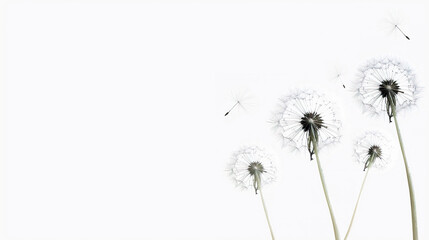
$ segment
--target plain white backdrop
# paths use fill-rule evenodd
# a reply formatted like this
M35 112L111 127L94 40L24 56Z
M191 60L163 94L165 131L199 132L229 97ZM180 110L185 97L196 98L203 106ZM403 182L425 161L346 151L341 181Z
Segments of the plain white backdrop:
M321 160L341 235L345 234L363 176L362 166L356 164L352 157L354 140L367 130L379 130L393 140L392 165L385 170L370 173L349 239L412 239L408 191L404 168L393 125L388 123L387 117L375 118L365 114L351 92L334 77L341 72L346 87L356 78L357 69L371 58L389 56L405 62L415 71L419 85L427 88L429 55L429 4L424 1L410 3L406 1L368 3L256 2L214 3L96 2L47 2L31 3L24 1L18 3L10 2L2 4L2 90L1 235L2 239L244 239L270 239L259 198L251 191L241 191L234 187L225 170L232 153L242 146L255 144L265 148L277 159L279 180L265 188L265 197L277 239L333 239L332 229L315 162L309 162L308 153L291 152L282 148L269 123L280 97L298 88L312 88L327 94L337 105L343 125L341 143L321 151ZM429 183L427 153L429 121L427 92L424 88L418 105L399 116L416 192L420 239L429 239ZM246 95L246 110L234 111L227 117L222 116L234 103L234 95ZM388 18L397 19L412 41L406 40L398 31L390 32Z

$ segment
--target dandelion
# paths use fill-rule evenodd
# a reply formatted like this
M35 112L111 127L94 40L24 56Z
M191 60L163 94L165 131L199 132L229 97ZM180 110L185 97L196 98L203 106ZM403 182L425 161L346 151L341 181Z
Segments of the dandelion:
M273 240L275 239L274 235L269 218L268 213L264 199L261 187L275 180L276 169L271 159L270 155L261 148L256 146L251 147L245 147L234 153L233 157L233 161L229 169L232 177L238 186L244 189L248 189L253 188L256 194L260 195L264 211L270 232Z
M415 82L415 76L411 69L405 66L401 63L391 59L385 58L380 60L373 60L360 69L360 75L357 88L357 94L367 110L377 115L383 113L387 113L390 122L392 123L393 111L399 112L400 110L405 109L415 104L416 101L417 89Z
M384 168L387 164L390 157L390 146L387 139L381 134L377 132L368 132L355 143L355 149L354 156L359 163L364 166L362 170L366 172L364 177L362 183L358 196L350 223L346 234L344 240L346 240L350 232L352 226L359 202L369 171L372 167L379 168Z
M332 103L323 96L313 91L302 91L295 94L292 94L281 99L280 109L276 115L274 121L275 127L283 141L284 145L296 150L307 149L310 154L310 161L315 153L316 142L319 148L338 142L340 138L339 131L341 123L336 117Z
M388 140L381 133L377 132L366 132L363 137L356 141L355 145L354 156L358 163L362 164L364 166L363 171L366 171L370 166L377 168L383 168L387 165L390 158L391 147Z
M415 75L411 70L398 61L387 59L374 60L365 66L360 70L360 77L357 89L357 95L367 109L376 114L387 113L390 122L394 119L397 134L404 162L405 169L407 177L409 191L412 220L413 234L413 239L417 240L418 236L416 210L413 186L407 160L405 153L404 146L397 118L397 113L402 110L416 104L418 88L415 83Z
M310 155L310 160L312 160L314 155L316 156L317 164L320 177L326 200L329 210L335 235L335 239L339 240L339 234L329 197L318 153L319 148L339 141L339 131L341 123L336 119L336 115L333 109L332 103L323 96L313 91L303 91L288 96L282 99L280 111L276 115L274 122L277 129L285 144L295 149L307 149Z

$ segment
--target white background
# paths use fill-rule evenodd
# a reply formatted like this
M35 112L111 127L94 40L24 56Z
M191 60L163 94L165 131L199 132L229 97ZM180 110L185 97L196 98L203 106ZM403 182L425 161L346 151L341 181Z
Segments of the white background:
M386 2L357 4L273 2L227 3L143 3L117 1L108 4L75 2L6 3L2 4L2 93L1 238L8 239L247 239L270 239L259 198L251 191L239 191L224 171L232 153L243 145L259 145L269 150L278 163L279 179L265 188L265 197L277 239L333 239L332 229L315 162L310 162L306 152L292 153L282 148L269 123L281 96L300 88L312 88L327 94L336 102L343 125L341 143L321 151L321 159L341 235L345 234L363 176L362 167L352 159L353 141L367 130L380 130L393 141L392 164L385 170L370 173L349 239L411 239L411 222L406 178L393 124L388 124L387 117L375 118L365 114L351 92L344 89L335 78L338 68L346 85L356 78L358 68L374 57L392 56L409 64L416 74L418 83L425 88L428 80L429 4L401 2L394 4ZM424 89L417 106L399 116L416 192L420 239L429 239L429 200L427 146L429 97ZM227 117L222 116L234 102L233 95L241 93L249 95L247 111L234 111ZM412 40L407 40L398 32L389 32L388 16L400 19L400 25Z

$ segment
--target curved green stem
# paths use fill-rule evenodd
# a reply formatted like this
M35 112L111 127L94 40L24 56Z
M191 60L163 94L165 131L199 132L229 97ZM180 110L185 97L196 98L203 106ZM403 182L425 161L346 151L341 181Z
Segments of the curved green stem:
M365 175L365 176L362 183L359 193L355 206L351 220L346 234L344 238L344 240L346 240L350 232L355 216L358 206L360 199L364 186L365 183L371 166L372 162L374 159L374 155L373 153L370 157L369 162L370 160L369 166L365 169L367 169Z
M310 138L312 139L313 143L313 148L317 163L319 173L322 185L325 197L329 210L333 227L334 232L335 236L335 239L337 240L341 239L339 234L338 229L333 211L329 197L327 189L325 182L323 171L321 167L321 166L318 153L318 146L314 132L314 130L311 126L310 131Z
M272 240L275 240L274 234L272 228L268 214L268 212L265 203L263 195L261 182L260 177L257 173L255 176L257 181L258 187L258 188L260 195L264 211L268 225L270 232Z
M406 173L409 191L410 201L411 208L412 222L413 240L418 240L418 235L416 206L415 202L414 191L411 177L405 153L403 141L402 142L402 137L400 131L396 114L396 110L394 106L393 111L393 115L397 134L402 154Z

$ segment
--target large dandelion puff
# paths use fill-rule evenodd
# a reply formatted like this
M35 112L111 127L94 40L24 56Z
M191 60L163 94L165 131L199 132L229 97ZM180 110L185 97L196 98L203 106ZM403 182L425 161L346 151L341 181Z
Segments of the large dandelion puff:
M273 163L269 154L262 148L255 146L250 147L245 147L239 150L233 154L233 160L229 170L233 179L239 187L246 189L253 188L257 195L259 190L259 193L270 232L271 236L273 240L275 239L274 235L269 218L268 213L264 199L261 187L275 180L276 172L276 168Z
M391 148L389 142L383 135L378 132L367 132L360 139L356 141L355 145L354 156L358 163L363 164L363 170L366 171L358 196L350 223L346 234L344 240L346 240L349 235L356 213L362 192L370 169L373 167L380 168L384 168L387 164L390 158L390 154Z
M312 160L314 154L316 157L317 165L325 197L328 207L336 240L340 239L338 229L331 204L328 193L318 153L319 148L339 141L340 136L339 131L341 125L340 121L336 119L336 115L333 109L332 103L323 96L314 91L304 91L287 96L281 100L281 110L276 114L274 122L278 131L283 139L285 144L296 149L307 149L310 155L310 160Z
M281 99L280 109L276 114L274 121L275 127L277 131L280 135L285 145L294 149L307 149L310 154L310 159L313 160L314 148L314 144L317 143L319 149L327 145L338 142L340 138L339 131L342 123L337 118L334 109L333 104L322 95L314 91L303 91L287 96Z
M360 71L360 78L358 83L357 94L360 99L366 108L370 111L377 114L383 113L387 113L390 122L394 119L397 134L403 158L406 173L409 192L412 221L413 240L418 240L417 216L413 185L407 159L396 113L415 104L417 98L418 88L415 82L415 75L410 69L399 62L391 59L386 58L379 60L374 60L365 66Z
M394 107L397 112L416 104L418 89L415 83L415 75L412 70L401 63L391 59L385 58L378 60L373 60L360 69L357 90L357 94L366 109L375 114L387 113L390 123L392 121Z

